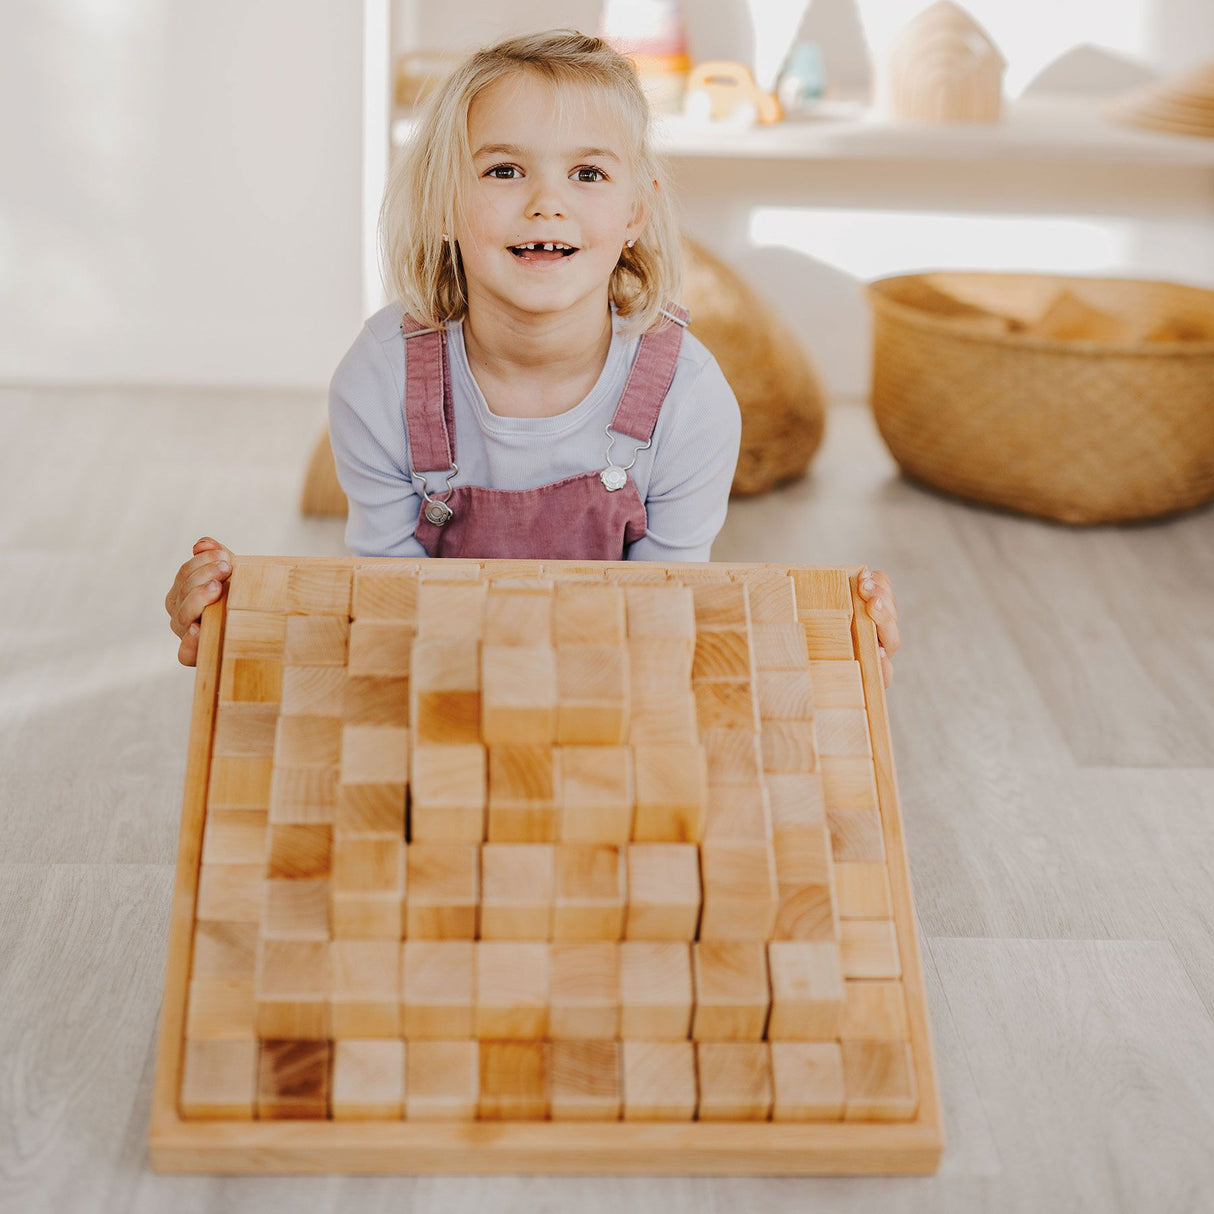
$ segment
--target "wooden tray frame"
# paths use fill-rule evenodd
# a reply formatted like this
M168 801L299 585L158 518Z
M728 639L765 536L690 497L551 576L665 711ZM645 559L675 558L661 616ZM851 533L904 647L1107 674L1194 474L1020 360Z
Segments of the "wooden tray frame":
M944 1141L918 939L875 628L856 586L859 567L846 567L853 603L852 631L867 704L878 797L919 1100L916 1118L903 1122L788 1123L784 1122L457 1122L186 1120L177 1110L193 931L227 597L207 607L202 616L149 1133L149 1163L160 1173L288 1174L631 1174L770 1175L927 1174L937 1171ZM294 565L333 565L335 558L248 557L244 559ZM404 563L393 558L342 558L354 568ZM787 571L791 565L729 564L730 569ZM704 566L668 564L670 572Z

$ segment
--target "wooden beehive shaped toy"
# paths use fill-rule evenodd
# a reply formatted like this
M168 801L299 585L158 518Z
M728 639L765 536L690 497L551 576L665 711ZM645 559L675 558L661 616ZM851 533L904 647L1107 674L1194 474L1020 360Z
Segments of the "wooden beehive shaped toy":
M938 1104L873 625L854 589L854 571L797 567L237 558L226 598L204 614L151 1136L153 1164L169 1171L926 1171L942 1150Z

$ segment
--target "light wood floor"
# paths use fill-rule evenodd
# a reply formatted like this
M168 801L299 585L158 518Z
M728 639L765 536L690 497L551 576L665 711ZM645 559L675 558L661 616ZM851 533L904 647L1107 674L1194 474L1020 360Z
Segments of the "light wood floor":
M1075 1211L1192 1214L1214 1208L1214 510L1155 525L1079 532L964 506L904 482L861 406L836 407L810 478L762 499L735 502L714 556L720 559L869 564L892 574L905 634L889 705L948 1137L941 1173L931 1179L158 1179L146 1167L145 1138L193 677L177 664L162 597L194 538L209 532L243 553L345 554L342 523L303 521L295 509L305 460L325 418L321 395L168 390L55 391L0 389L0 1209L16 1211L517 1210L806 1211Z

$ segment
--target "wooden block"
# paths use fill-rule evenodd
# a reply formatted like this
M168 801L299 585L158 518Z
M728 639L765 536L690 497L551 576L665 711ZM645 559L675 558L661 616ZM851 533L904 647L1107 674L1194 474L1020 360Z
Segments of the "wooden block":
M475 939L477 934L477 911L479 899L479 847L474 844L411 843L406 847L407 866L405 912L406 919L405 936L412 939Z
M698 725L702 729L720 729L756 732L760 725L753 687L750 682L700 682L693 683Z
M695 1049L699 1084L698 1120L703 1121L763 1121L770 1117L773 1096L769 1047L765 1041L753 1042L697 1042Z
M706 813L708 776L705 752L701 745L686 746L634 746L634 764L636 787L636 807L632 837L639 842L697 842L702 838Z
M337 836L353 837L397 838L403 840L405 836L406 786L402 784L356 784L344 783L339 786L334 828Z
M872 759L862 756L846 756L828 755L820 752L820 767L824 802L828 809L870 810L875 811L879 809Z
M480 1041L479 1046L479 1086L478 1117L483 1120L544 1120L548 1115L548 1042L529 1041Z
M275 704L229 702L218 705L213 744L213 753L218 756L272 756L275 752L276 732L279 720L279 707Z
M628 651L623 645L561 645L556 650L558 703L557 708L556 741L563 745L585 745L606 746L622 744L627 740L629 713Z
M273 759L271 754L248 756L213 756L208 783L208 809L268 809L273 771Z
M474 1040L419 1040L408 1042L406 1047L405 1118L414 1121L446 1120L469 1121L476 1119L479 1093L479 1058L478 1043Z
M335 938L367 938L398 942L403 933L403 907L405 895L405 844L401 837L340 836L337 840L334 849L331 879L331 914L332 933Z
M804 836L809 830L823 827L826 819L822 782L819 775L808 773L768 773L765 778L771 812L773 836L777 841L784 836Z
M904 988L900 980L849 980L844 983L844 1006L839 1035L844 1039L896 1040L910 1041L910 1034Z
M344 712L345 691L348 677L344 668L333 666L301 666L289 665L281 668L281 711L283 716L317 716L342 717Z
M558 800L559 838L566 842L607 843L623 844L629 840L632 832L635 794L632 767L632 751L626 746L561 746L559 759L560 793Z
M489 783L488 794L487 836L490 842L555 842L559 833L557 794L559 767L559 751L545 745L495 746L488 748Z
M555 589L553 624L554 643L559 646L572 644L619 645L624 643L626 636L625 598L620 587L577 583L558 583Z
M481 939L512 939L547 940L551 933L555 878L554 846L550 844L488 843L481 847L481 880L480 933Z
M760 671L757 677L759 715L763 721L774 720L808 721L814 716L813 689L808 670Z
M271 878L321 878L329 875L331 865L332 829L330 825L298 824L271 824L268 828L268 853L266 875Z
M685 1039L689 1036L693 1006L693 985L690 947L684 943L629 940L619 946L619 974L621 1015L620 1036L625 1039L666 1040Z
M887 866L881 862L868 862L836 861L834 865L839 917L851 919L893 919L893 914Z
M839 1042L805 1042L773 1041L770 1045L773 1083L772 1121L836 1121L842 1119L845 1103L842 1054Z
M287 583L287 612L312 615L331 615L344 618L349 616L351 603L352 570L346 563L335 563L331 565L313 563L289 567Z
M331 1044L326 1040L267 1040L260 1041L258 1060L257 1118L263 1120L286 1119L326 1119L328 1111Z
M691 940L695 938L700 915L701 891L698 850L694 844L636 843L626 848L627 893L624 935L629 939L668 940Z
M809 721L768 720L763 722L761 734L761 745L764 772L781 774L811 772L815 770L817 762L814 725Z
M256 1100L257 1060L258 1043L251 1036L245 1040L186 1040L179 1106L182 1117L189 1118L230 1119L252 1120Z
M746 573L745 580L748 592L751 620L755 624L796 622L797 618L797 605L792 578L778 571Z
M336 817L339 772L336 767L302 767L276 766L273 773L269 802L268 821L270 825L331 825Z
M769 990L765 944L761 941L699 941L692 945L695 1002L691 1033L694 1040L759 1040L763 1038L769 1007Z
M330 954L333 978L330 999L331 1029L335 1038L380 1038L399 1037L401 1032L401 946L398 940L334 940Z
M826 660L853 661L856 657L851 631L851 624L846 618L828 613L813 611L800 617L811 662Z
M679 562L666 565L668 579L695 588L702 584L730 584L729 569L724 565L708 563L696 564Z
M228 583L228 596L229 612L233 609L285 612L288 607L288 579L291 566L286 563L266 561L246 561L237 556L233 562L233 570Z
M619 944L613 941L591 941L587 942L555 942L550 947L550 1005L547 1034L551 1039L615 1039L619 1034L620 1013Z
M767 940L775 923L778 899L776 870L772 845L766 841L747 843L705 841L700 848L703 902L699 931L700 940Z
M408 779L409 742L410 732L407 728L382 725L357 725L345 724L342 729L341 778L342 783L385 784L405 784Z
M235 657L225 654L221 669L219 689L219 701L277 703L283 700L283 665L276 659L259 659Z
M738 843L764 843L772 839L772 820L768 793L765 785L718 785L710 783L708 788L706 817L703 843L733 842Z
M348 660L350 620L343 616L287 615L283 657L284 663L302 665L347 666Z
M560 843L556 849L556 876L552 936L554 940L618 940L622 935L626 880L624 863L619 848L613 845L575 843Z
M402 621L416 625L417 609L418 576L415 572L368 568L355 568L353 575L353 588L351 614L355 619L381 619Z
M409 686L411 701L411 723L418 742L442 744L479 743L481 722L481 675L479 643L473 639L432 640L420 638L413 645Z
M608 580L621 586L644 584L664 584L668 581L664 568L657 566L650 566L647 562L625 563L611 564L605 572Z
M829 827L832 852L835 860L874 863L884 866L885 852L881 815L874 810L829 808L827 812L827 822Z
M846 755L871 757L872 749L869 735L867 712L862 708L846 708L842 709L817 709L814 720L819 752L825 755Z
M690 691L694 646L694 637L682 643L663 636L630 636L627 643L630 688L633 712L644 708L650 700Z
M694 649L696 630L694 599L691 589L685 586L667 583L660 585L629 585L625 587L628 634L630 638L649 637L660 637L684 650L689 656Z
M342 715L347 724L391 725L408 726L410 717L410 679L372 676L347 677L345 684ZM480 717L478 704L476 716Z
M430 640L463 638L477 640L482 636L487 587L485 583L469 579L453 580L434 580L429 574L440 571L427 568L427 575L418 586L417 609L418 637ZM454 573L453 569L447 568L442 573Z
M255 865L235 865L201 864L196 913L198 920L219 920L233 922L259 923L261 915L265 867L264 863Z
M329 880L322 878L297 880L283 879L269 879L264 882L264 899L260 934L267 939L293 939L327 941L330 935L329 912Z
M339 1120L373 1120L402 1118L404 1112L405 1044L402 1040L371 1040L345 1039L334 1042L331 1102L332 1117Z
M882 1041L843 1041L841 1046L846 1100L843 1119L850 1121L908 1120L913 1118L918 1107L918 1095L910 1044L906 1042Z
M755 669L762 671L796 671L808 668L809 660L804 629L798 622L755 624L751 630L751 645Z
M631 744L649 746L692 745L697 742L696 702L693 692L689 690L679 693L649 696L641 699L634 693L630 717L628 737Z
M794 584L798 614L803 615L815 612L828 613L850 620L852 613L852 598L849 578L845 570L838 568L798 568L790 571Z
M267 660L281 663L285 648L286 616L276 611L244 610L234 608L230 587L223 640L224 657L235 659Z
M488 592L485 610L483 641L486 646L551 646L553 633L553 611L551 594L504 588L500 582L495 582Z
M403 1036L411 1042L425 1039L472 1038L474 1033L475 985L475 943L471 940L436 940L407 939L402 946L400 1009Z
M440 561L424 560L418 565L421 581L425 583L475 582L481 579L483 571L480 561L470 559L446 558Z
M767 1035L770 1040L830 1040L838 1037L843 1014L844 994L839 948L834 941L773 941L767 944L772 1003Z
M265 854L268 813L266 809L210 809L207 814L203 837L202 860L203 864L253 864L263 862Z
M708 729L699 731L698 737L705 751L709 784L754 787L762 783L762 761L759 734L741 730Z
M824 940L836 943L839 933L839 923L828 857L821 864L809 857L808 847L794 848L784 846L775 848L779 901L772 938L778 940ZM820 868L824 871L819 875L808 875L807 870ZM829 857L824 843L821 847L823 856Z
M840 924L840 951L843 973L846 978L894 979L902 975L894 921L888 920L842 920Z
M277 722L273 754L276 767L291 767L295 768L336 766L340 762L342 723L340 718L329 716L281 716Z
M697 1107L697 1084L694 1047L690 1041L657 1041L625 1039L622 1043L623 1117L625 1121L690 1121L695 1118Z
M255 922L198 919L195 924L191 968L191 977L243 977L251 981L254 973L256 944L259 933L259 924Z
M720 630L745 631L751 623L747 588L744 583L709 583L692 585L693 607L697 632Z
M494 646L485 644L481 650L482 675L481 734L488 745L538 743L551 743L556 735L557 680L555 650L549 646Z
M247 1040L255 1037L255 983L252 975L229 974L207 977L195 975L190 980L188 992L186 1024L186 1037L192 1040Z
M411 666L411 652L415 637L414 625L408 623L362 618L351 623L349 641L348 672L350 676L363 676L409 678Z
M750 683L753 675L749 632L743 628L699 631L696 636L692 670L692 678L696 681L734 681Z
M257 1035L264 1039L320 1040L331 1036L329 1001L331 986L330 946L328 942L264 939L259 943L255 984L255 1020Z
M434 843L479 843L484 839L487 792L486 752L484 747L477 744L415 745L412 752L409 827L411 841Z
M551 1043L549 1058L549 1093L550 1115L553 1120L617 1121L620 1117L622 1104L620 1047L618 1042L607 1040L558 1040Z
M814 661L810 663L811 681L813 685L815 703L820 709L841 708L865 708L865 700L859 661L834 660L830 661Z

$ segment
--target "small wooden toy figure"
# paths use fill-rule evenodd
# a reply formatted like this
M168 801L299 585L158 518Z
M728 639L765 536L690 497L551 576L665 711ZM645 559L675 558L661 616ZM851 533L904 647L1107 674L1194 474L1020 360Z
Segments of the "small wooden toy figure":
M890 117L931 122L994 122L1001 118L1002 76L1006 63L992 39L966 11L950 0L940 0L913 19L901 32L895 42L888 61L887 102Z

